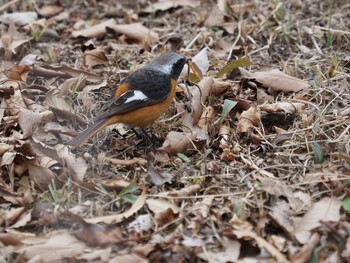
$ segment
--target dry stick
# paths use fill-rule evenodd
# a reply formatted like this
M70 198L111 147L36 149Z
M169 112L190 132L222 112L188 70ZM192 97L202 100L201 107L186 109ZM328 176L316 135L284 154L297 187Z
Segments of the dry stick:
M171 199L199 199L211 197L213 198L220 197L227 197L238 196L243 195L248 193L248 191L240 191L242 192L228 193L221 194L205 195L187 196L171 196L159 194L147 194L146 197L156 198L156 197L160 198Z
M233 50L240 39L241 37L241 30L242 24L242 20L241 18L238 24L238 34L236 38L231 47L229 54L227 58L227 61L229 61L232 55L233 51Z
M188 51L194 43L195 43L202 33L201 31L200 33L198 33L190 43L186 46L185 51Z
M329 28L318 26L314 26L317 28L324 31L329 31L334 33L338 33L350 35L350 32L348 31L341 30Z

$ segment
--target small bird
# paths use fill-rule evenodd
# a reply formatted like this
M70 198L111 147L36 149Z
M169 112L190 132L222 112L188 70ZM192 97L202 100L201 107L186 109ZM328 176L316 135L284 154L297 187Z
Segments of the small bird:
M89 126L69 142L72 147L78 147L87 141L98 132L109 125L117 123L122 123L132 128L138 127L142 129L153 123L160 115L166 111L174 97L178 79L183 69L184 65L191 60L175 52L168 52L162 54L156 58L147 65L137 70L124 79L95 117L94 123Z

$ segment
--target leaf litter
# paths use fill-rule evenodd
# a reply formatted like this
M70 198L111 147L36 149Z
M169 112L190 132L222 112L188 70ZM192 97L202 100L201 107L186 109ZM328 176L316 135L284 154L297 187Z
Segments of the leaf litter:
M33 4L14 0L0 6L0 106L0 229L0 262L64 262L68 261L109 262L346 262L350 256L349 215L350 136L349 33L349 9L344 1L322 3L314 0L300 2L270 1L240 3L219 0L213 1L94 2L78 1L72 3L37 1ZM103 103L124 77L167 49L192 57L192 64L182 72L174 101L168 110L150 129L158 144L152 146L148 139L135 136L127 127L115 125L101 132L80 148L72 150L65 144L92 120Z

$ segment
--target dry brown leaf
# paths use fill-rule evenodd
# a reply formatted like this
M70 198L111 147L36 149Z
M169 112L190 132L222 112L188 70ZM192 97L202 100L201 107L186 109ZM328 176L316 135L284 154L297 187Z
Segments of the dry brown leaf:
M342 205L341 201L340 201L334 197L330 198L329 197L325 197L312 205L308 211L303 217L300 223L296 227L295 232L295 236L298 241L302 244L306 244L308 242L311 235L311 230L317 228L320 224L320 220L324 221L328 221L337 222L340 220L340 208Z
M50 111L40 112L36 112L22 108L21 107L19 114L19 118L18 122L22 130L24 139L29 137L32 136L37 126L41 124L44 120L46 122L54 119L54 114Z
M169 132L163 144L159 149L173 155L178 153L183 152L191 145L191 141L193 141L196 137L196 133L192 133L176 132L173 131Z
M348 237L346 243L345 248L342 253L342 256L345 258L350 258L350 237Z
M260 114L257 110L256 106L254 105L253 105L247 110L242 112L241 117L240 115L239 121L237 125L236 132L238 133L242 133L251 132L254 126L258 126L260 123Z
M211 207L214 199L213 197L206 197L201 201L199 201L194 204L192 208L194 212L195 211L198 211L203 218L207 218L209 216L210 210Z
M86 85L86 81L87 77L84 75L80 75L82 76L71 78L70 78L64 81L58 88L60 96L66 96L69 92L73 92L81 91Z
M257 88L257 101L258 105L264 104L267 103L270 105L271 104L275 101L274 100L273 96L267 94L264 89L260 88Z
M48 168L36 165L31 164L27 164L30 177L35 183L36 186L43 192L49 189L49 186L53 181L58 189L62 184L58 182L55 174Z
M7 24L11 24L12 23L14 24L23 26L33 22L37 20L38 18L38 14L35 12L15 12L11 13L8 13L0 15L0 22Z
M241 229L239 230L234 230L233 232L237 237L239 239L243 239L254 240L260 248L264 249L268 252L280 263L285 263L290 261L275 247L267 241L264 239L260 237L254 232L247 229Z
M276 103L271 104L267 104L259 105L258 108L259 110L269 112L282 112L290 114L299 113L300 113L304 110L306 105L304 103L292 102L278 102Z
M158 34L144 26L140 23L134 23L130 24L126 24L122 25L122 24L107 26L112 29L117 33L125 35L128 38L142 42L149 41L147 42L153 43L157 42L159 38Z
M96 249L94 248L90 253L88 252L84 252L84 254L80 256L77 256L76 259L79 262L108 262L110 258L112 250L112 247L108 247L104 249Z
M107 157L105 160L113 165L118 166L135 166L137 165L142 166L146 166L147 164L147 160L143 158L124 159L119 159L109 158Z
M10 246L8 245L14 246L18 246L22 244L23 244L20 238L14 234L10 233L0 233L0 242L5 246Z
M162 172L162 173L158 171L153 163L154 162L149 161L148 163L147 176L153 184L158 186L163 184L167 182L167 183L171 183L172 179L175 175L176 174L171 174L167 172Z
M18 89L16 89L13 95L8 99L6 99L6 106L9 111L11 116L15 116L18 115L22 107L23 108L27 108L27 107L24 101L20 90Z
M242 75L250 79L254 79L265 87L270 88L275 91L290 92L297 92L310 87L310 84L302 80L288 75L278 70L273 70L265 72L257 72L251 73L247 71L240 69Z
M113 258L112 258L107 262L112 263L147 263L149 262L148 259L144 258L140 256L135 253L131 253L131 254L117 256Z
M48 17L54 16L59 14L59 13L63 12L64 8L61 6L54 4L53 4L44 5L44 6L38 10L38 12L41 16Z
M32 217L32 209L31 209L29 210L28 210L23 213L17 218L15 223L8 227L11 228L20 228L25 226L31 221Z
M181 6L187 6L194 7L198 6L199 2L200 1L194 0L190 1L186 0L173 0L171 1L159 1L150 5L150 6L144 9L143 12L150 13L158 11L158 10L165 11L169 9L174 8Z
M253 2L249 2L251 3L246 3L230 5L230 7L231 11L235 14L239 14L243 15L244 13L251 12L251 10L256 8L255 3Z
M37 76L50 77L60 77L65 78L80 77L81 75L85 75L87 80L91 82L97 82L104 78L92 73L85 70L77 69L70 67L66 65L52 66L44 65L46 66L40 67L41 66L36 66L32 68L33 75Z
M30 69L30 67L26 65L18 65L20 66L15 66L5 70L4 73L7 77L9 80L13 80L26 81L28 73L29 73Z
M7 227L14 224L19 217L24 213L25 213L25 209L24 207L21 207L17 208L12 208L7 210L6 213L4 210L0 215L0 226Z
M218 96L222 94L228 90L231 87L231 83L227 81L223 81L218 79L214 79L214 82L212 88L212 94Z
M138 211L144 206L146 199L146 190L144 186L141 194L135 202L131 207L130 209L123 213L114 215L105 216L92 218L88 218L84 219L86 222L91 223L97 223L102 222L106 224L110 224L122 222L122 221L131 216Z
M27 246L16 250L17 253L21 254L23 253L28 260L39 256L42 262L50 262L57 263L62 262L62 258L73 258L83 253L83 252L86 247L84 243L78 240L67 231L62 231L57 233L51 233L49 237L45 238L45 241L31 246ZM23 242L26 243L26 239L23 239Z
M300 263L309 262L310 259L313 251L319 243L321 238L319 234L314 232L308 241L300 250L297 254L291 256L291 259L293 263Z
M74 31L72 32L72 36L75 38L79 37L94 38L100 38L104 36L107 32L107 27L112 27L117 24L116 23L115 19L110 19L106 21L101 23L94 26L92 26L86 29Z
M240 253L241 244L237 241L235 240L231 240L225 237L224 237L222 241L222 244L224 248L224 250L220 252L215 252L207 251L203 253L198 254L199 257L204 260L210 262L222 263L231 262L235 262L239 259Z
M134 221L130 222L128 226L134 229L136 232L141 233L144 231L147 231L154 228L154 223L150 215L148 214L144 214L146 215L139 215Z
M97 65L102 65L108 62L108 59L105 54L104 51L96 49L92 50L89 50L84 52L84 65L89 68L93 67Z
M180 210L176 205L166 200L158 199L148 199L147 198L146 203L151 211L155 214L155 218L154 219L156 223L158 226L162 226L172 221L179 216Z
M174 190L167 193L168 196L182 196L182 197L186 196L190 196L201 191L201 186L198 184L194 184L196 185L191 185L187 187L185 187L179 190Z
M78 239L90 245L91 246L102 246L119 242L123 240L122 235L120 229L116 228L117 229L107 229L99 225L95 224L93 224L83 223L79 225L79 230L74 231L74 236Z

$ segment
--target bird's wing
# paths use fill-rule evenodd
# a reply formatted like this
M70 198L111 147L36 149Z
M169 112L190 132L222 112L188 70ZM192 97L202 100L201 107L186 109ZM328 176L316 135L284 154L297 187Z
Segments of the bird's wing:
M116 91L101 109L97 115L95 121L109 117L117 114L121 114L130 112L141 108L159 103L167 98L171 90L171 81L169 77L160 72L140 70L135 72L122 82L122 83Z

